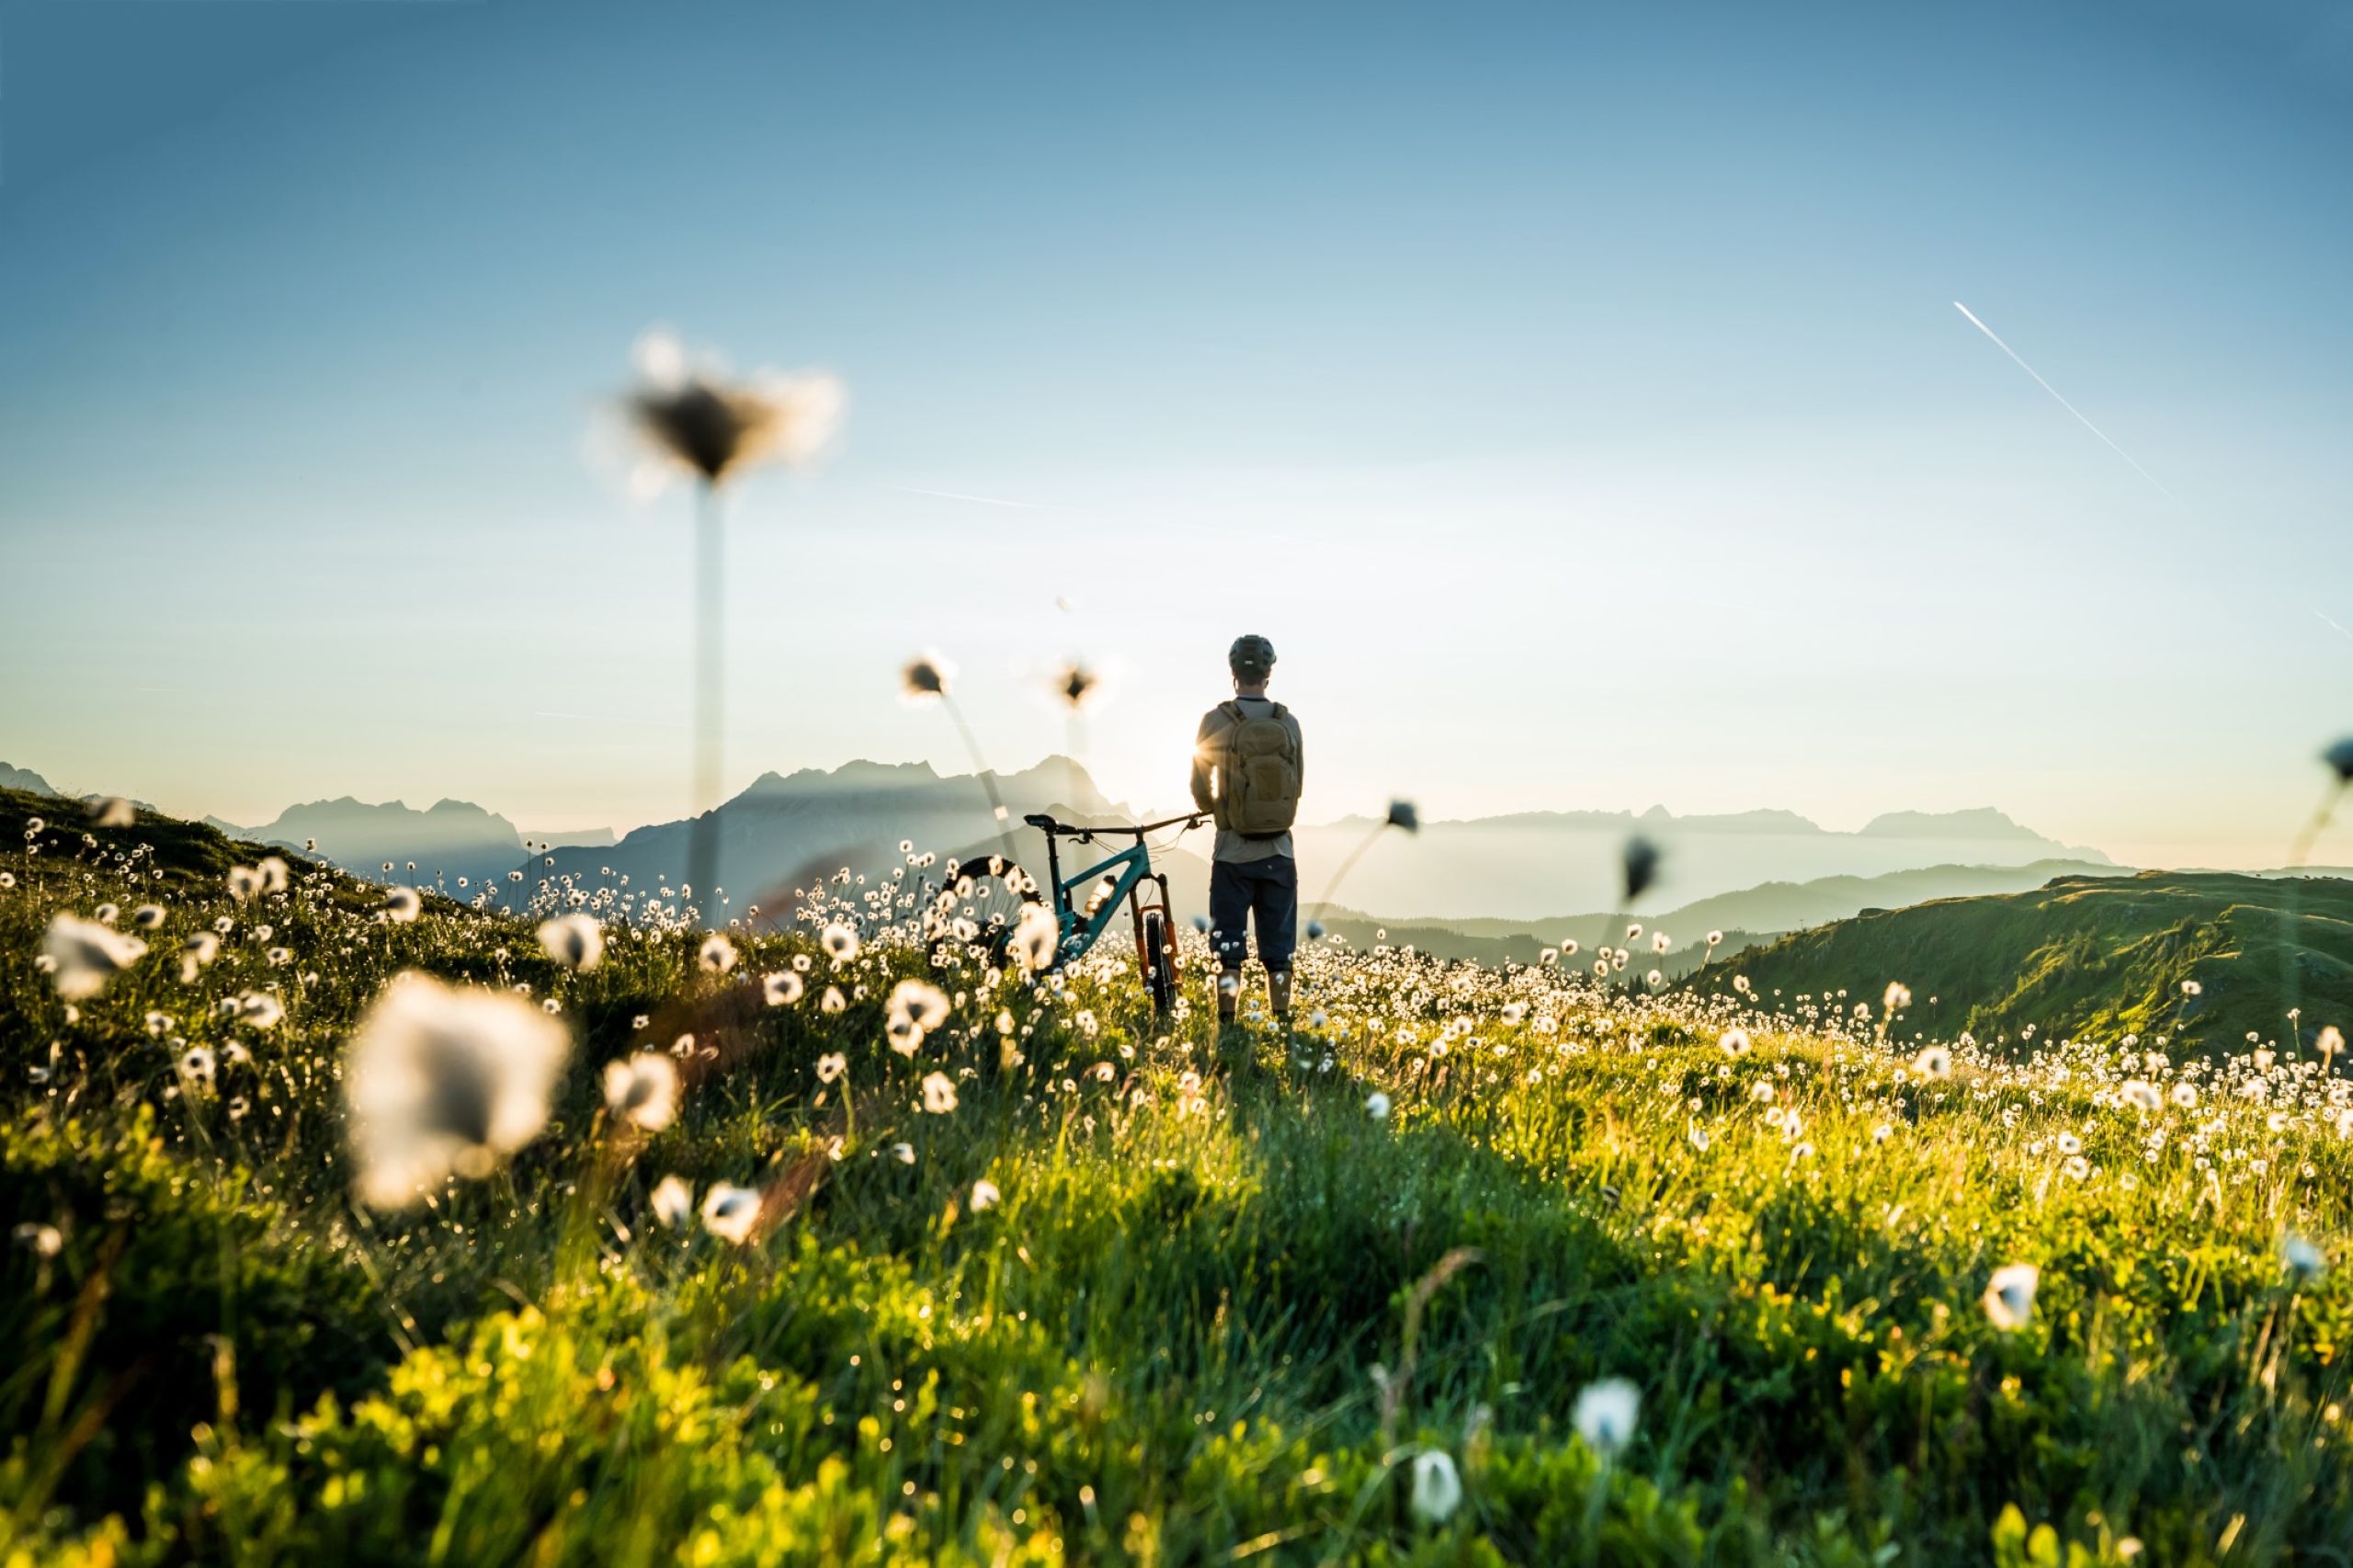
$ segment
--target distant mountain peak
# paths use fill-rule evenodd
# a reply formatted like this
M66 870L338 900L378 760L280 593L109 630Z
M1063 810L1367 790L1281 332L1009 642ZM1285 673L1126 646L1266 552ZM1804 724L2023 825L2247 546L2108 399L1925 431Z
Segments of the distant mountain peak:
M1949 838L2038 840L2043 837L1995 808L1982 807L1942 812L1904 811L1883 813L1869 821L1859 831L1864 835L1919 838Z
M39 774L28 769L17 767L5 762L0 762L0 788L11 789L41 795L56 795L60 792Z

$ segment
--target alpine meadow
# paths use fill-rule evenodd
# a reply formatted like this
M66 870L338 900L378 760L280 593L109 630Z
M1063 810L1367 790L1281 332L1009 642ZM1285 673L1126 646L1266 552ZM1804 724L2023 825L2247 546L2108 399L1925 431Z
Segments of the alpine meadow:
M0 5L0 1568L1947 1568L2353 1567L2353 36L2340 0L1625 6L1586 0L1248 1Z

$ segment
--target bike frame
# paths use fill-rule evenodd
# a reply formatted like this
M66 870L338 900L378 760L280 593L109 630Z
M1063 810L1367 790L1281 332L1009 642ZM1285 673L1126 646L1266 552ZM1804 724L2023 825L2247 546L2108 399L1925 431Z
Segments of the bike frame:
M1155 891L1172 960L1175 952L1174 916L1165 875L1154 871L1142 835L1189 818L1131 828L1067 828L1047 817L1034 815L1024 819L1042 831L1047 844L1049 876L1060 936L1052 969L1075 960L1090 951L1124 903L1131 917L1140 963L1148 963L1142 915L1150 908L1142 896L1147 889ZM1135 836L1131 846L1065 879L1060 869L1059 839L1066 835L1090 846L1097 835ZM1112 885L1098 898L1091 898L1083 909L1073 895L1107 877Z

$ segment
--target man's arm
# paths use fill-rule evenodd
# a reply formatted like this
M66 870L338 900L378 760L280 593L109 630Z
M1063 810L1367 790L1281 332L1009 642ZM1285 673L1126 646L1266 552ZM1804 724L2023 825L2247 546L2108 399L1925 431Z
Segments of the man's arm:
M1213 798L1211 788L1211 751L1209 743L1214 732L1212 722L1214 714L1205 715L1198 731L1190 774L1190 792L1199 811L1208 812L1213 810Z

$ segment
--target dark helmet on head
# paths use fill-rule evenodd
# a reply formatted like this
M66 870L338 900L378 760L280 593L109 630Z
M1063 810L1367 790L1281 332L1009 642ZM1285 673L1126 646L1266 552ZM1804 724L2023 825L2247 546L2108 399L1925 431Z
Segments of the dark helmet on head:
M1229 651L1229 666L1234 676L1255 681L1265 679L1270 673L1277 657L1270 640L1256 634L1245 634L1234 641Z

